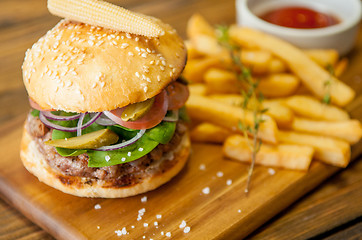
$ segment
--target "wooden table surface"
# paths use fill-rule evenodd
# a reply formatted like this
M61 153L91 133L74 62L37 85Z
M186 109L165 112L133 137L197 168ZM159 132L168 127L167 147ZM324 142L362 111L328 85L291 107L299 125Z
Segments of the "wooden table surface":
M360 156L345 169L336 174L314 190L272 219L251 235L249 239L305 239L309 238L320 239L362 239L362 163ZM0 124L4 124L27 114L28 109L27 96L22 81L21 65L23 60L25 51L42 35L59 21L59 18L50 15L46 8L46 0L0 0ZM229 24L235 22L235 9L234 0L155 0L151 1L141 0L124 0L122 1L113 1L127 8L157 17L173 25L184 38L185 36L186 22L193 13L198 12L205 16L212 24L223 23ZM31 222L4 200L0 200L0 239L54 239L50 235ZM351 64L342 78L351 81L362 82L362 64L362 35L360 33L355 50L348 56ZM355 118L361 119L361 111ZM362 89L357 89L360 93Z

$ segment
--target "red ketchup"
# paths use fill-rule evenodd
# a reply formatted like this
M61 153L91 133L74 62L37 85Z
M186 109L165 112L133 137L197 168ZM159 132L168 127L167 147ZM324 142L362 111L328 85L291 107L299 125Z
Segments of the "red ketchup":
M322 28L334 25L340 22L335 16L328 14L316 11L308 8L302 7L283 7L278 9L267 12L259 17L270 23L281 26L285 27L303 29Z

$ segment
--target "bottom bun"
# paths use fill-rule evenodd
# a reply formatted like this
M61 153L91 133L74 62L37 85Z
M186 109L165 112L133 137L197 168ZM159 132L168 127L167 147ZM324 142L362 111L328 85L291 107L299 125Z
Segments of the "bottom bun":
M154 175L145 177L142 181L134 185L118 187L119 186L111 186L109 181L92 178L65 175L54 169L49 166L45 158L45 155L40 152L35 142L29 134L25 128L22 137L20 154L22 162L26 169L34 175L42 182L65 193L81 197L121 198L137 195L154 189L167 182L181 171L188 159L190 152L190 141L187 133L183 135L180 145L174 150L173 154L174 158L170 161L174 162L173 166L161 172Z

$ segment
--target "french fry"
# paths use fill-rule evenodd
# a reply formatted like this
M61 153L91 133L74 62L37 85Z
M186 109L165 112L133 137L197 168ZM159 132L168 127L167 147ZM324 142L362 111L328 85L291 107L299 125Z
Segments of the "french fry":
M298 95L287 98L284 103L294 112L298 115L303 117L329 121L341 121L350 119L348 113L344 110L337 107L331 105L327 105L322 103L313 97L309 96Z
M340 106L344 106L351 102L355 95L354 90L343 82L334 77L327 71L321 67L312 60L302 51L289 43L270 35L265 34L256 30L236 26L232 26L229 31L230 37L242 46L255 47L270 51L271 53L285 61L289 69L297 75L308 88L312 92L319 98L322 99L327 91L325 84L326 81L331 82L330 89L331 102Z
M314 158L326 163L329 164L340 167L346 167L350 161L350 157L351 153L350 146L346 141L330 137L299 133L292 131L279 131L278 136L278 140L282 143L293 144L297 144L309 146L313 147L315 151Z
M187 57L189 62L192 59L196 59L204 56L204 54L200 53L192 44L190 41L186 40L187 41L184 41L187 51Z
M295 118L292 124L292 129L296 131L309 133L326 136L335 137L346 141L352 144L357 143L360 139L362 135L362 130L361 123L357 120L348 120L335 122L325 121L319 121L299 118Z
M309 168L312 158L314 150L312 147L288 144L284 144L272 145L264 143L261 146L259 151L256 156L256 164L260 164L266 166L278 167L297 170L305 170L305 171ZM244 162L251 162L252 154L249 145L247 141L244 136L238 135L233 135L227 138L223 146L223 154L227 157Z
M192 45L197 51L206 55L217 55L221 56L222 54L226 58L230 57L227 55L229 55L226 49L225 49L220 45L215 37L213 37L206 35L205 35L200 34L195 36L191 39Z
M214 95L209 95L208 97L214 100L227 104L232 106L241 107L244 101L244 98L239 94L212 94Z
M242 49L240 58L242 63L246 66L251 69L252 72L258 74L262 74L267 72L269 67L269 63L272 59L272 56L270 52L259 50L243 50Z
M332 49L307 49L309 50L304 50L304 53L315 62L324 68L326 68L328 65L333 66L337 63L339 56L338 52L336 50Z
M235 74L229 71L224 70L215 68L211 68L209 69L208 69L204 76L204 80L206 85L207 93L208 94L234 93L240 93L240 84L237 79Z
M278 100L264 100L262 103L262 107L268 109L265 113L267 115L271 116L275 121L279 127L286 127L290 125L293 121L294 116L293 112L280 101ZM241 95L231 94L217 94L213 95L208 96L213 99L224 103L227 104L238 107L241 107L244 101L244 99Z
M260 80L258 87L258 90L260 90L264 96L269 97L283 97L292 95L295 92L298 87L300 82L298 78L291 74L284 73L281 73L277 74L272 74Z
M232 133L231 131L227 129L213 124L207 123L201 123L191 130L190 134L191 140L195 142L212 143L223 143L227 137L231 135Z
M273 57L269 62L268 65L268 69L267 71L272 74L275 73L282 73L287 71L287 67L286 65L283 61L278 58Z
M183 72L183 75L188 81L197 83L205 81L204 80L204 75L206 71L210 68L220 66L218 67L223 66L223 64L218 57L206 57L205 58L199 59L193 59L188 61Z
M196 83L198 84L190 84L188 85L189 91L191 95L206 95L206 85L201 83Z
M215 32L212 26L199 14L194 14L188 21L186 30L188 38L192 39L194 37L201 34L206 35L213 37L215 37Z
M264 113L272 117L276 122L279 128L280 126L281 128L290 126L293 122L294 116L293 112L285 105L280 101L278 100L264 100L262 103L263 108L264 108L268 109L266 113Z
M348 65L348 59L346 58L341 59L339 62L338 61L334 68L334 72L335 76L339 77L340 76L341 76L347 67Z
M232 106L225 104L219 102L203 96L191 95L186 103L189 116L194 119L207 122L212 123L216 125L221 126L236 132L242 132L238 127L241 121L246 126L251 126L254 122L253 113L247 110L237 107ZM258 137L263 140L272 143L276 143L276 135L278 130L275 121L267 115L262 115L263 122L259 125Z

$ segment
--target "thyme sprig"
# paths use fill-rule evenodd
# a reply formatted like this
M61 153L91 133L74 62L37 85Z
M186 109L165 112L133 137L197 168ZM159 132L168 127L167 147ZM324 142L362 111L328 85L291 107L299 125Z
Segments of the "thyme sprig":
M233 65L232 69L233 69L236 75L238 80L241 84L241 94L243 97L243 102L241 107L245 110L252 111L253 115L253 123L251 126L245 124L245 117L239 121L239 128L242 132L247 141L249 147L252 153L252 159L250 167L249 167L247 184L245 190L246 194L249 190L250 184L255 164L256 156L260 149L262 142L257 136L260 126L260 124L264 121L262 117L267 110L268 109L262 108L262 103L264 99L263 95L258 91L259 80L252 77L251 71L242 63L240 58L242 49L238 45L234 44L232 40L229 35L229 28L226 26L217 26L218 35L218 39L219 43L228 50ZM249 136L253 137L252 138L252 142L249 141Z
M326 68L330 75L330 76L324 83L325 93L322 99L322 102L326 104L330 104L331 100L331 96L330 94L332 82L332 80L335 75L335 71L334 67L330 64L328 64Z

